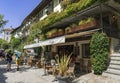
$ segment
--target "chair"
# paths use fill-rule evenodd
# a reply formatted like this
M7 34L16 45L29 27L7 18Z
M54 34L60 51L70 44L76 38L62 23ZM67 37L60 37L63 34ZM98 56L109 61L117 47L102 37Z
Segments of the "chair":
M80 70L82 73L83 67L83 59L81 58L79 59L80 63Z
M78 62L79 62L79 66L81 73L83 69L83 58L79 58L75 61Z
M84 59L83 63L84 61L83 66L83 67L87 73L91 71L91 64L90 59Z
M74 73L74 69L75 65L74 63L71 63L69 66L67 73L71 76L75 77Z
M39 59L36 63L36 67L41 68L41 61Z

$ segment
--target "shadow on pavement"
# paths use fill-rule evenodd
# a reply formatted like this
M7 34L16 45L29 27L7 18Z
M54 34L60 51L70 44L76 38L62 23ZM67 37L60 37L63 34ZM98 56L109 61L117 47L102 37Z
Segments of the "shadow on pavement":
M31 67L24 65L20 66L19 72L18 70L17 72L16 66L14 62L12 62L11 69L12 70L8 71L7 70L6 66L7 68L7 64L5 60L0 60L0 83L6 83L6 79L8 79L8 77L4 74L8 72L10 73L21 72L19 73L24 72L25 72L29 69L31 68Z
M1 65L0 67L0 83L7 83L4 81L8 78L3 74L7 72L6 69L7 68L1 68Z

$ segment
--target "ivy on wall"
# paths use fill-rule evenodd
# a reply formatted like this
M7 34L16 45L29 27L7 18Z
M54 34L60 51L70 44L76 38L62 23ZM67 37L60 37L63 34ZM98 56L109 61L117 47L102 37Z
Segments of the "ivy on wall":
M33 38L35 37L34 33L35 35L36 31L40 31L41 30L43 34L44 35L45 35L50 25L54 24L56 22L60 21L62 19L70 16L77 12L82 10L90 6L96 2L105 2L109 0L80 0L80 1L76 3L68 4L68 6L66 7L67 8L60 12L54 12L47 16L47 18L45 18L45 19L33 24L31 27L30 32L30 37L34 37ZM31 40L30 41L34 40L31 38L30 38ZM44 37L43 39L45 39Z

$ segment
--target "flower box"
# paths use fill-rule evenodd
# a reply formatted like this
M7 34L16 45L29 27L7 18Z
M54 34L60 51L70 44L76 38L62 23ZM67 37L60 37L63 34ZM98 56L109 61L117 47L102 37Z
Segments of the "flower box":
M57 37L58 36L64 35L64 31L62 30L63 31L58 31L57 33Z
M95 28L93 27L96 26L96 22L97 21L93 20L87 23L85 23L76 27L75 26L75 30L74 28L75 32L77 31L89 29Z

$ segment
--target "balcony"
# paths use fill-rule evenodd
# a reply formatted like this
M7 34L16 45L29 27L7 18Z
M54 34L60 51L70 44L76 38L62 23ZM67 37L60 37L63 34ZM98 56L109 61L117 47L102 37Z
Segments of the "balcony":
M81 20L78 25L78 26L71 27L67 27L65 30L65 33L68 34L81 31L86 30L93 29L97 24L95 19L93 18L89 18L86 20Z

